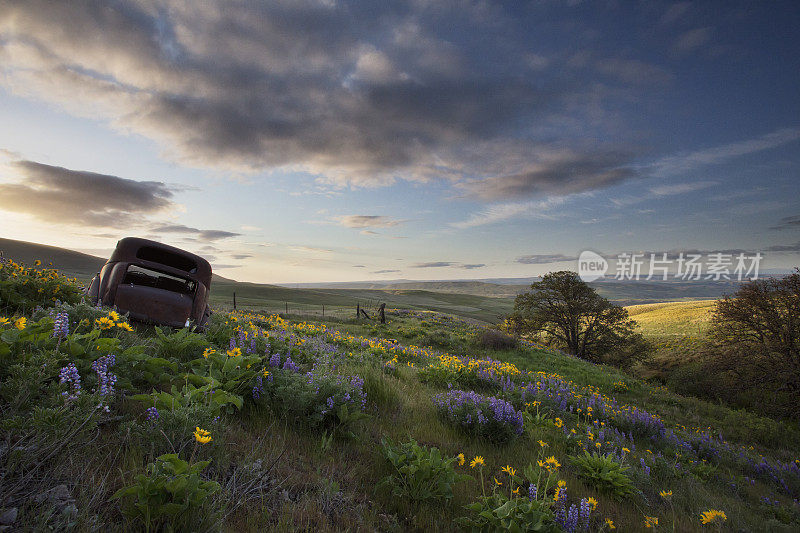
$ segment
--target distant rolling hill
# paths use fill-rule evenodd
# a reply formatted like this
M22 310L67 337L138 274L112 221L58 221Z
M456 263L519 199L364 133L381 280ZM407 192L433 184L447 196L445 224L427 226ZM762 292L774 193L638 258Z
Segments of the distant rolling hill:
M356 304L366 307L371 314L380 302L386 303L388 308L424 309L453 314L485 322L495 322L510 311L514 300L469 294L458 294L425 290L389 289L292 288L274 285L241 282L214 275L211 290L211 304L218 308L232 308L234 291L236 293L237 307L273 312L284 311L287 307L291 313L303 312L318 314L322 313L322 306L326 306L326 312L350 316L355 314ZM32 266L38 258L47 267L50 263L65 274L87 283L107 259L61 248L16 240L0 239L0 251L6 257Z
M534 278L501 278L482 280L452 280L422 281L402 280L331 283L304 283L291 286L240 282L214 275L211 293L211 303L217 307L231 307L236 292L237 307L275 312L284 311L321 314L323 305L326 311L349 315L358 304L373 310L382 301L390 308L427 309L487 322L496 322L512 310L515 296L528 290ZM731 281L623 281L607 278L590 283L599 294L620 305L630 305L701 299L712 299L735 292L739 283ZM31 265L37 259L85 282L105 263L106 259L61 248L7 239L0 239L0 250L5 256Z
M70 277L76 277L84 282L89 279L105 264L106 259L62 248L22 241L0 238L0 251L4 257L32 266L36 260L42 261L44 267L51 265Z

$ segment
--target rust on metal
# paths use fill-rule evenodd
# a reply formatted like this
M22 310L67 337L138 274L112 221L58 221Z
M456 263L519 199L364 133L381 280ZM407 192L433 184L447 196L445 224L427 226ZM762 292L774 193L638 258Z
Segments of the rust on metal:
M211 265L202 257L180 249L151 240L130 237L120 240L108 261L93 279L87 292L93 304L101 303L105 306L114 307L134 320L174 327L182 327L193 324L203 327L211 313L208 303L212 276Z

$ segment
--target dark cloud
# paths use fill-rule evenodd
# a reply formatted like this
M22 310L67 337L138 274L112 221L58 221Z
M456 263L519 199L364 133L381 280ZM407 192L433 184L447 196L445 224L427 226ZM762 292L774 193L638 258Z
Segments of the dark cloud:
M253 257L253 255L251 254L232 254L231 256L232 258L237 260L241 260Z
M422 263L417 263L411 266L411 268L437 268L455 266L457 265L457 263L449 262L424 262Z
M471 195L484 200L516 199L520 197L547 194L556 194L561 195L608 187L635 176L636 172L628 165L632 162L630 154L614 151L591 153L583 153L571 151L556 151L546 155L541 161L532 163L529 169L518 173L467 182L462 185Z
M628 84L645 84L656 85L668 83L674 79L674 75L662 67L634 59L610 58L599 60L595 65L595 69L600 73L617 78L622 81Z
M462 263L461 268L468 269L476 269L481 268L487 266L484 264L463 264Z
M26 160L11 162L11 167L23 179L19 182L0 184L0 209L28 214L46 222L84 225L88 226L126 228L133 224L141 223L144 215L156 214L173 206L171 188L164 183L155 181L138 181L115 176L69 169Z
M162 224L150 228L150 231L157 233L177 233L191 235L193 240L202 241L210 241L239 236L242 234L221 230L203 230L179 224Z
M764 249L764 251L771 252L789 252L793 253L800 252L800 241L794 244L786 245L773 245L768 247Z
M500 5L454 2L432 7L420 2L179 2L126 2L7 0L0 12L0 83L25 96L48 100L73 113L107 119L113 127L154 139L171 158L188 165L245 172L284 168L304 170L328 181L375 185L397 180L475 179L470 188L479 198L492 199L517 194L584 190L606 186L631 176L625 157L590 155L548 165L531 155L539 145L537 128L557 128L598 109L592 81L542 75L550 61L537 61L530 69L531 57L545 57L522 38L541 17L533 12L527 20L505 12ZM638 62L618 60L599 66L626 82L661 76L655 67ZM592 137L604 134L598 122Z
M545 264L577 260L577 256L569 256L561 254L541 254L537 255L527 255L516 258L516 263L527 264Z
M780 230L800 227L800 215L795 215L782 218L778 224L769 229Z
M404 223L405 221L401 220L397 220L387 216L369 215L347 215L345 216L337 217L336 219L340 225L352 228L380 228L393 227Z
M366 266L364 265L352 265L353 268L366 268Z
M371 272L374 274L393 273L400 272L400 270L392 269L386 269L382 270L379 270Z

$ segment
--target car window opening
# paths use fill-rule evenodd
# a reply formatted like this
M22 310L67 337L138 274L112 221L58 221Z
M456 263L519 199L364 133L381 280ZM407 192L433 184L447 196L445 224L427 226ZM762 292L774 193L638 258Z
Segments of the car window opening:
M137 250L136 256L140 259L157 263L175 268L186 272L193 273L197 273L197 266L194 261L184 256L154 247L144 246Z
M195 294L196 282L140 266L136 265L129 265L122 283L156 288L178 293L191 295Z

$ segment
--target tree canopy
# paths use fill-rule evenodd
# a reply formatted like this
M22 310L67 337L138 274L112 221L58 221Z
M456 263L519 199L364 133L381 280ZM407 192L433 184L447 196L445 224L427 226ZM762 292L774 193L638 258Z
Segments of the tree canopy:
M626 359L642 349L644 341L634 330L635 322L629 318L627 310L610 302L601 296L574 272L560 271L546 274L542 280L531 285L531 291L517 296L513 314L509 321L517 333L533 333L547 341L562 345L566 351L581 358L598 361L616 351L618 356L626 352Z

